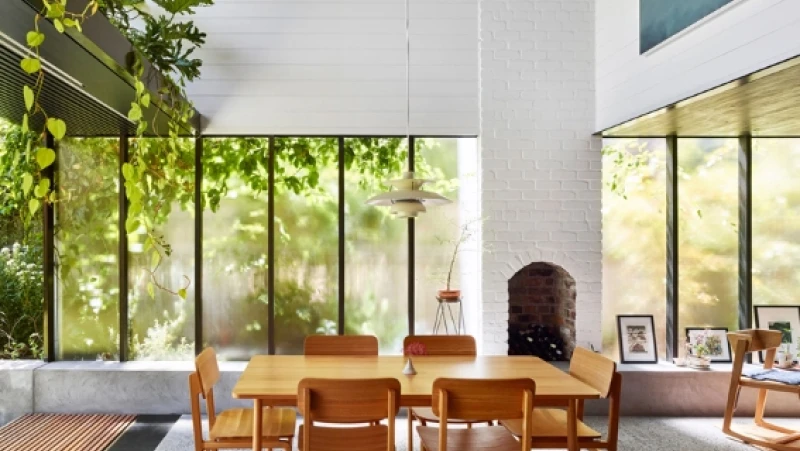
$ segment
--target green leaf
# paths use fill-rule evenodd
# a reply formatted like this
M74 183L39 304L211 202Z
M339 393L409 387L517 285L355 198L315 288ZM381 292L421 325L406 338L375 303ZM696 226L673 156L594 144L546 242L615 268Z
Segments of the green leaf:
M45 36L43 33L36 31L29 31L26 36L28 46L33 47L37 47L41 45L45 40Z
M40 169L44 169L55 163L56 155L54 150L47 148L40 148L36 150L36 155L35 157Z
M158 266L161 260L161 256L160 256L159 252L155 251L151 253L151 264L150 266L151 270L155 270Z
M140 99L140 102L142 106L146 108L150 106L151 98L150 94L146 93L147 94L142 95Z
M182 288L178 290L178 295L180 298L185 300L187 296L187 290L183 288Z
M125 180L131 180L134 178L134 174L135 174L133 166L129 163L124 163L122 167L122 173Z
M142 116L142 112L141 108L138 104L134 103L132 103L130 109L128 113L128 119L132 121L133 122L137 122L141 120Z
M28 114L24 112L21 127L22 132L25 134L29 132L30 131L29 126L29 121Z
M130 234L134 233L139 227L139 222L137 218L133 217L128 217L126 221L126 231L129 235Z
M63 120L55 118L49 118L47 121L47 128L56 140L62 140L66 134L67 129L66 124Z
M27 173L23 175L23 177L22 188L25 195L27 195L32 186L33 182L33 177L31 174Z
M34 195L39 198L43 198L48 194L50 186L50 179L42 178L39 183L34 190Z
M23 92L26 109L27 111L31 110L34 104L35 96L33 90L26 84L23 88Z
M52 19L56 19L64 16L65 12L65 8L63 4L56 2L46 4L47 10L46 17Z
M21 60L20 66L26 73L31 74L38 72L41 68L41 63L38 58L34 58L26 57Z
M155 296L155 287L153 283L152 282L148 282L147 286L147 290L148 294L151 298L154 298Z
M40 206L40 201L37 199L30 199L28 206L29 206L29 210L31 215L33 217L38 210Z
M74 19L70 18L64 18L63 21L64 26L67 27L76 27L77 22Z
M55 19L54 18L53 23L55 27L59 33L64 33L65 29L64 25L61 20L57 19Z

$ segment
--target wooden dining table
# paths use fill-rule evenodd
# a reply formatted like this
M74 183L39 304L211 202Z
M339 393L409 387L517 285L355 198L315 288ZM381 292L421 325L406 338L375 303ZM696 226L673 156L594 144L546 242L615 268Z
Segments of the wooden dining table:
M261 451L262 429L262 408L266 406L297 406L298 383L305 378L356 379L373 378L397 378L401 384L400 405L404 407L430 407L432 403L432 385L434 380L441 377L454 378L499 379L531 377L536 383L535 403L562 403L568 407L568 442L570 451L577 451L577 427L578 403L583 400L600 398L600 394L597 390L537 357L525 356L414 356L412 362L418 374L409 377L402 373L407 358L400 356L271 356L259 355L252 358L234 388L233 397L237 399L252 399L254 403L253 428L253 450Z

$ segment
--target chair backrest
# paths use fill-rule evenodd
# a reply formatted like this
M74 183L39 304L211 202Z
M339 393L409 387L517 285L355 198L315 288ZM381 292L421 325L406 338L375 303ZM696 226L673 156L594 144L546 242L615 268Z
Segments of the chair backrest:
M570 375L599 391L603 398L608 397L616 370L616 363L610 359L597 353L581 347L577 347L574 351L570 364Z
M206 401L206 407L210 426L214 425L216 420L213 388L220 379L220 373L218 364L216 354L213 348L207 347L196 357L195 362L197 381L201 390L201 395Z
M307 378L300 381L298 385L298 406L302 415L306 418L315 421L335 423L365 423L382 420L396 415L399 409L400 384L398 380L393 378L371 379L329 379Z
M406 355L409 344L416 343L420 343L425 347L426 355L439 356L476 356L477 352L476 343L474 337L467 335L414 335L405 337L403 344L403 351Z
M522 450L527 451L531 449L531 418L536 387L535 383L531 378L511 379L462 379L441 378L434 380L432 410L440 419L439 450L447 450L447 418L467 419L479 422L510 419L523 419L523 432L521 436Z
M747 353L775 349L781 346L782 342L782 333L779 331L759 329L749 329L727 333L732 350L736 351L737 344L743 341L749 342L744 351Z
M395 418L398 412L401 386L398 380L393 378L375 379L320 379L308 378L300 381L298 385L298 407L304 418L303 436L301 440L305 449L311 449L311 430L315 422L336 423L369 423L373 425L360 427L360 431L371 429L381 434L386 433L386 451L395 451ZM360 448L351 443L346 449L377 449L378 443L368 443L366 448ZM386 427L374 424L384 419L388 419ZM330 445L321 449L332 449Z
M778 331L759 329L748 329L728 333L727 335L733 354L733 361L731 386L736 385L743 369L746 355L753 352L766 351L763 359L765 368L769 369L773 367L777 349L782 343L782 333Z
M213 348L207 347L195 358L195 368L201 384L203 398L206 398L208 393L212 392L213 388L219 380L220 374L216 354Z
M378 356L378 342L377 337L369 335L310 335L305 338L304 345L304 355L327 356L343 355L352 356Z

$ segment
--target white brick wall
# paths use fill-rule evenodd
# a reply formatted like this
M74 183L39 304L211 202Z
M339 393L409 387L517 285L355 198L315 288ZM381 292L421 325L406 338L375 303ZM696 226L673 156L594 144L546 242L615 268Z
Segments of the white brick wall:
M482 352L486 354L507 354L508 296L507 281L521 268L532 262L541 261L557 264L569 272L577 281L577 344L600 346L601 290L601 176L600 139L592 136L595 118L595 0L480 0L481 98L482 213L489 218L483 225L483 244L492 251L483 258Z

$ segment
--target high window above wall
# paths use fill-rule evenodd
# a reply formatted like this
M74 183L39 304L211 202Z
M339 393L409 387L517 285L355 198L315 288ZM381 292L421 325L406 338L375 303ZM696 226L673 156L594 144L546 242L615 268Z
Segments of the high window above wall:
M479 256L473 239L462 240L454 261L453 252L465 229L476 236L480 225L477 200L476 139L466 138L337 137L215 137L177 140L173 165L145 164L148 170L175 171L165 183L154 187L165 194L149 223L120 234L129 207L122 194L121 165L134 145L146 161L155 139L115 138L69 138L60 143L54 181L60 194L53 227L42 230L40 221L29 236L11 224L7 236L27 240L29 247L5 241L0 267L6 275L13 259L30 250L32 257L24 262L34 300L25 302L1 293L0 306L28 304L33 322L28 335L37 333L40 353L47 317L53 324L55 346L47 358L59 360L190 360L203 346L215 346L223 359L238 360L257 354L301 354L305 336L312 334L376 334L383 353L401 353L402 338L411 332L432 333L436 290L443 289L452 262L451 287L465 290L464 304L479 302L470 280ZM364 204L367 199L390 188L386 181L399 177L412 163L419 176L435 180L429 188L455 201L446 207L432 207L415 220L393 218L388 209ZM55 311L45 314L43 270L55 274ZM48 234L55 238L56 260L50 267L38 256ZM168 246L159 257L153 257L151 237L161 237ZM7 205L0 215L4 222L12 222L15 206ZM7 146L14 126L7 126L0 143Z

